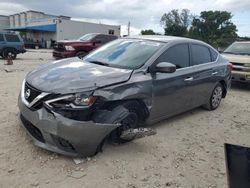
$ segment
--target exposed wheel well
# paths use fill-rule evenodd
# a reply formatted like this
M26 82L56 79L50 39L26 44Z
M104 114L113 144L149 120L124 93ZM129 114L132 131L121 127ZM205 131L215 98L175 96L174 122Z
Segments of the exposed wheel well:
M136 108L138 111L139 116L140 120L140 122L144 122L147 118L149 116L149 112L147 107L145 103L141 100L137 99L130 99L126 100L110 101L106 103L105 103L103 107L104 108L109 110L114 108L120 105L121 105L127 108Z
M227 86L225 81L223 80L222 79L219 83L223 86L223 93L222 97L225 98L227 93Z
M1 53L2 53L7 50L12 50L16 52L18 51L14 48L10 47L5 47L7 48L2 49Z

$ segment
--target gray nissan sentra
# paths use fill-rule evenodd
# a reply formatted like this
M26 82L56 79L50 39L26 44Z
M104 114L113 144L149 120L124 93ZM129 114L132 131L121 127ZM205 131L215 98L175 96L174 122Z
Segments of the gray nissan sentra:
M134 36L115 40L103 46L81 59L77 57L57 61L43 65L28 74L23 82L18 104L19 106L21 123L33 140L35 145L48 150L71 156L92 156L101 150L103 143L107 139L117 143L123 143L129 141L120 136L124 131L148 125L194 108L202 106L209 110L214 110L219 106L222 99L226 97L227 91L230 85L232 65L213 48L204 42L185 38L162 36Z

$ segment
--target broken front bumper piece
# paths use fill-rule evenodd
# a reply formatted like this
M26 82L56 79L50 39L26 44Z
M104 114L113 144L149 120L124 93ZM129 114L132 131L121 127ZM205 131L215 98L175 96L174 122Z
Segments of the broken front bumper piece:
M22 101L19 97L18 104L20 111L20 119L23 126L28 133L31 137L35 145L48 150L65 155L76 157L77 156L85 157L94 155L98 152L98 148L107 135L113 130L117 128L121 124L115 123L116 124L102 123L96 123L92 121L79 121L66 118L59 114L49 111L43 107L41 109L34 111L30 110ZM127 113L121 112L125 115Z

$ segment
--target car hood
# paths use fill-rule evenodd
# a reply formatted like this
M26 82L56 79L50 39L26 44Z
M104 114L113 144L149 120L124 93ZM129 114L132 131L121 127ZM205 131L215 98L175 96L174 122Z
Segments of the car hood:
M246 64L249 63L250 65L250 56L248 55L239 55L229 54L223 53L222 56L223 56L227 59L232 63L242 63Z
M50 93L60 93L62 94L94 90L97 88L120 83L128 81L132 73L132 70L128 70L110 67L95 64L86 62L76 57L52 62L41 66L31 72L26 76L26 80L30 85L39 90Z

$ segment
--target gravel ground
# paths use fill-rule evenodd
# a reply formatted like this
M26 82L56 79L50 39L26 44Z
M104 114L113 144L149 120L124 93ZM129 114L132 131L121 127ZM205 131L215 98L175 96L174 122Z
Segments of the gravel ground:
M20 89L22 81L27 73L39 65L52 61L51 51L45 50L35 50L19 55L12 66L4 66L4 61L0 59L0 135L0 187L19 187L23 188L34 187L103 187L107 188L112 187L129 187L133 188L140 187L196 187L194 188L216 187L220 188L227 187L227 183L223 143L231 143L243 145L249 145L250 141L250 120L249 116L250 112L250 98L249 96L250 86L242 85L234 85L229 92L227 97L216 111L207 111L200 108L184 113L157 124L153 127L159 132L153 136L137 140L130 143L119 146L105 145L104 152L100 153L96 156L88 159L83 163L76 165L71 158L59 155L46 151L34 146L28 136L20 126L17 116L18 111L17 104L17 99Z

